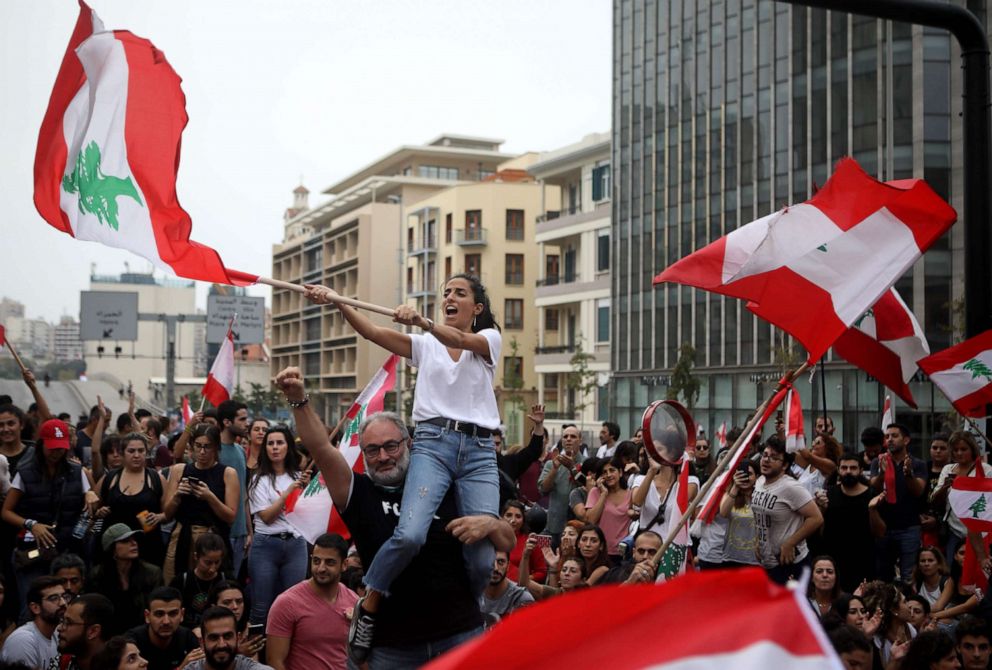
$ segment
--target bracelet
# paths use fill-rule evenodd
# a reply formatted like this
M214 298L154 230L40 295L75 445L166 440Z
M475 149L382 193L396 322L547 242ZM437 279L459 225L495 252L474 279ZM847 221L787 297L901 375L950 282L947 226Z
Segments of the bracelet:
M296 409L301 408L309 403L310 399L310 394L306 393L303 399L299 401L288 401L288 405L292 408Z
M24 528L29 531L36 525L37 521L33 519L25 519L23 523Z
M429 318L426 318L427 324L428 324L426 328L422 330L424 330L427 332L433 332L435 324L433 320Z

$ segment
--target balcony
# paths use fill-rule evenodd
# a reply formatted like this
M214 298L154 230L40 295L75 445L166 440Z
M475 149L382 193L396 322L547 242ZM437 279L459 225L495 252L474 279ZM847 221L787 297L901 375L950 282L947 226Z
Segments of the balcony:
M544 242L573 234L578 231L569 230L574 226L610 217L612 212L610 200L597 202L591 211L582 211L577 207L564 210L550 210L537 217L536 238L538 242Z
M414 256L430 254L437 254L437 240L436 235L431 235L425 239L421 239L416 241L408 240L407 245L407 252L408 256Z
M577 412L573 411L546 411L544 415L545 419L553 421L557 420L562 421L576 421Z
M551 354L574 353L576 348L574 343L572 344L549 346L541 346L535 347L535 355Z
M577 349L575 344L567 345L539 347L535 347L534 367L539 372L570 372L572 368L572 359ZM587 365L598 368L608 364L609 352L590 352L592 357L587 361Z
M456 244L463 247L476 246L487 246L487 228L467 228L456 230Z

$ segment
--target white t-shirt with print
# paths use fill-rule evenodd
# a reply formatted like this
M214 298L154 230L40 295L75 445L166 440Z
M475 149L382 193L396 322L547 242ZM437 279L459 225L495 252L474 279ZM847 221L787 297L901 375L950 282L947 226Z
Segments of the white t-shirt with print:
M417 422L439 417L472 423L485 428L494 429L499 428L500 420L493 387L495 368L501 354L501 335L496 329L488 328L476 333L486 338L489 344L490 362L469 350L462 350L457 362L452 360L445 346L431 334L410 334L412 346L411 364L418 369L412 417Z

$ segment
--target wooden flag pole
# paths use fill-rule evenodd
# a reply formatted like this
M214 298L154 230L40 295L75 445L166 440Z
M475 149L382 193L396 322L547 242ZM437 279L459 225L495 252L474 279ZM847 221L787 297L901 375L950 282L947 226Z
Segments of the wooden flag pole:
M663 543L661 547L652 560L652 571L656 574L661 561L665 553L712 488L721 475L734 460L739 450L745 447L744 441L754 427L756 423L760 421L766 409L775 397L776 393L790 383L807 370L810 365L809 360L800 367L784 376L779 382L775 390L758 408L733 445L720 460L704 485L690 503L680 519Z
M394 314L394 309L373 304L337 295L336 295L331 302L343 304L392 317ZM274 279L263 277L258 277L256 282L274 287L289 290L299 293L305 293L306 289L301 285Z
M992 441L990 441L988 436L981 429L976 421L969 417L964 417L968 424L972 426L985 441L987 450L988 449L992 448Z

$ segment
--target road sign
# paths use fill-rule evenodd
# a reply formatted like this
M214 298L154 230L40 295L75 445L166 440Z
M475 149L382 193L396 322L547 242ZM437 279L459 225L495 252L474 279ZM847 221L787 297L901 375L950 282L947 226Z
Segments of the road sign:
M234 339L237 344L252 344L264 342L264 298L259 297L208 295L206 339L208 343L221 343L226 336L231 318L237 313L237 321L234 326Z
M80 339L84 341L93 340L137 341L138 292L90 291L81 291L80 296Z

